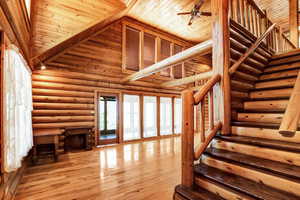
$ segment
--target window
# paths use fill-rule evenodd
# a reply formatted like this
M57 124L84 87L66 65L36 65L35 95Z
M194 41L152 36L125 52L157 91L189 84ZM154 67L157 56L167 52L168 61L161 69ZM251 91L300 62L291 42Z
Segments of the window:
M171 42L167 41L168 40L161 39L161 55L160 59L162 60L167 58L171 56ZM171 71L169 67L168 69L166 69L162 71L161 70L161 75L165 76L170 77L170 71Z
M167 135L172 134L172 99L167 97L161 97L160 100L160 134L163 135Z
M178 98L175 98L174 103L174 133L176 134L180 134L182 130L182 99Z
M144 33L144 67L147 67L155 63L155 45L156 41L155 36L152 35L147 33Z
M30 18L31 8L31 0L25 0L25 4L27 13L29 18Z
M139 53L140 49L139 47L140 35L140 31L130 27L126 26L126 69L131 70L138 71L139 69Z
M143 110L144 120L143 124L144 130L143 129L144 137L152 137L157 136L157 98L153 96L144 96L144 103L143 107L144 111Z
M182 67L183 69L183 64L181 63L182 64L178 64L174 66L173 67L173 74L174 78L178 79L182 78L183 71ZM180 46L175 44L174 47L174 55L181 52L183 48Z
M137 95L124 95L123 107L124 107L123 111L124 111L123 121L123 125L124 129L123 132L124 136L124 140L127 140L140 139L140 113L139 96Z

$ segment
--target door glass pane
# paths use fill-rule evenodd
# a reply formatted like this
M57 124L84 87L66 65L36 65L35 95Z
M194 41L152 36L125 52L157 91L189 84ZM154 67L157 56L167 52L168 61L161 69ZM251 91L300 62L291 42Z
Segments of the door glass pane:
M139 96L135 95L124 95L124 105L123 123L124 131L123 129L124 136L124 140L127 140L140 139L140 115Z
M107 111L108 109L107 116L107 129L110 130L115 130L117 127L117 102L115 101L108 101L107 104Z
M182 130L182 100L179 98L175 98L174 103L174 130L175 134L180 134Z
M143 105L144 112L143 110L144 116L144 120L143 124L144 128L143 133L144 133L144 137L152 137L157 136L157 98L153 96L144 96L144 107Z
M172 134L172 99L167 97L161 97L160 100L160 134L163 135L168 135Z
M104 104L104 100L101 96L100 98L99 105L99 125L100 131L104 130L105 126L105 119L104 121L105 115L105 109L104 111L105 107Z

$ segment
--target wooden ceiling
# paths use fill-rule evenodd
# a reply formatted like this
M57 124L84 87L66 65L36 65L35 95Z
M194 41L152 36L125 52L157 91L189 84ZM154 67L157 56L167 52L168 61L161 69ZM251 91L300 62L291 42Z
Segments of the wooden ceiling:
M128 15L138 20L162 30L173 34L177 36L185 39L190 41L197 42L205 41L211 37L211 17L203 17L196 19L192 25L190 26L187 25L190 17L189 15L183 16L178 16L177 13L182 12L190 11L193 7L197 0L141 0L136 3L133 8L129 11ZM207 0L201 9L203 11L210 11L210 0Z
M118 0L36 0L31 4L33 5L32 28L32 55L35 56L39 55L58 44L76 34L95 24L100 22L109 17L118 13L126 8L128 1Z
M284 32L289 30L289 0L254 0L260 8L267 11L267 14L273 23L277 23L278 25L282 27Z

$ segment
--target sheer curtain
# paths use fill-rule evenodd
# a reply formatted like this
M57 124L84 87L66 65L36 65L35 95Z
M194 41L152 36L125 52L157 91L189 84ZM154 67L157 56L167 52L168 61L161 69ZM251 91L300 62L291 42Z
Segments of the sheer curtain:
M157 136L157 98L154 96L144 96L144 107L143 105L144 113L144 123L144 137L152 137Z
M123 105L124 109L123 108L124 112L123 121L124 140L127 140L140 139L140 105L139 96L135 95L124 95Z
M33 145L32 124L31 112L33 108L32 105L32 95L31 72L22 56L15 46L11 45L5 50L4 65L4 87L3 85L4 93L3 99L4 99L4 136L3 140L4 148L4 168L5 172L11 172L21 167L22 159L26 156Z
M172 99L168 97L161 97L160 100L160 134L163 135L168 135L172 134Z

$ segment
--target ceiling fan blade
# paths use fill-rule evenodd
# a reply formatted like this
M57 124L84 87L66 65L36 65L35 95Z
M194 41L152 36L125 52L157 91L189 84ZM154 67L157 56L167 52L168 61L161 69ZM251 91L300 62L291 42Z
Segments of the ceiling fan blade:
M210 12L200 12L200 15L205 16L212 16L212 13Z
M192 13L190 12L180 12L182 13L177 13L177 15L187 15Z
M197 4L196 3L194 8L197 10L199 10L202 6L204 4L204 0L199 0L199 1Z
M192 25L192 24L194 20L195 16L191 16L191 17L188 24L189 26Z

